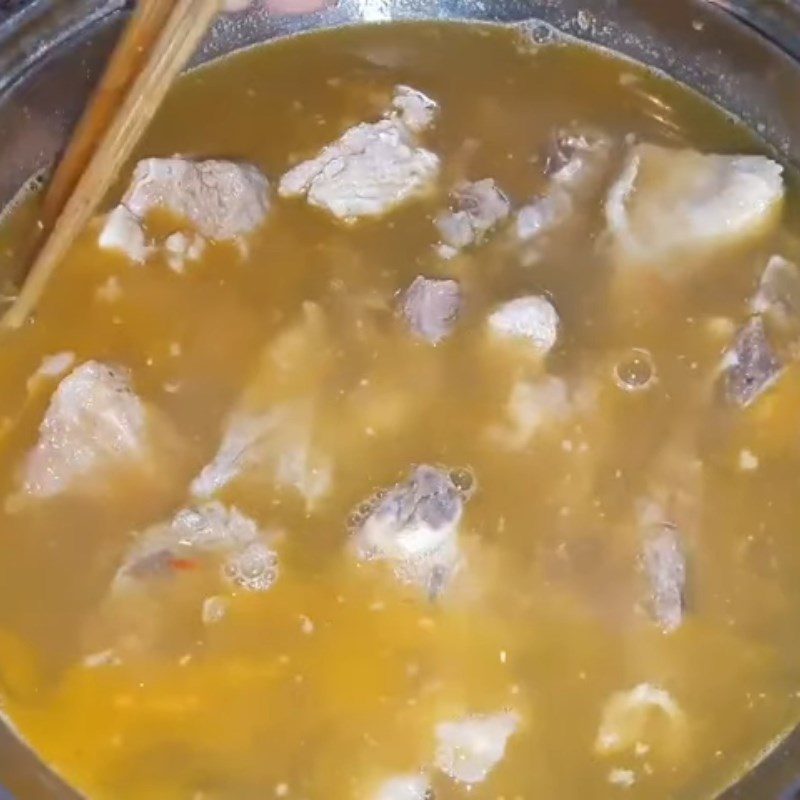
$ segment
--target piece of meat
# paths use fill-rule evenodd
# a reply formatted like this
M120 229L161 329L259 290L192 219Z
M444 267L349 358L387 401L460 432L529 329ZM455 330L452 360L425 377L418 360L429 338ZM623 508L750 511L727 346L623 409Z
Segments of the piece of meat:
M750 319L738 333L731 347L724 356L722 364L722 390L724 398L728 403L741 407L747 407L777 382L783 371L783 364L769 342L762 319L756 315Z
M165 159L151 158L140 161L134 171L131 184L122 200L122 204L137 218L143 221L151 211L162 209L190 222L199 234L212 241L229 241L251 233L263 223L270 208L269 182L257 168L249 164L218 160L197 161L175 157Z
M61 377L72 368L75 362L76 358L74 353L70 351L62 351L62 352L44 357L36 371L29 377L26 383L26 389L30 392L34 392L39 386L52 380Z
M537 433L551 423L562 422L571 418L576 410L565 380L552 376L545 376L535 381L519 381L514 384L507 406L507 420L501 424L490 427L488 431L489 436L494 442L512 450L520 450L526 447Z
M656 270L666 278L677 279L690 275L698 260L723 249L750 241L767 232L778 221L784 195L781 165L763 156L703 154L692 150L671 149L650 144L639 144L632 148L619 177L608 192L605 209L614 258L618 264Z
M417 90L405 85L400 85L395 88L392 104L395 116L403 123L408 130L414 133L421 133L432 126L439 112L438 104L429 97Z
M640 526L642 530L642 566L649 585L649 610L653 619L665 634L673 633L683 624L686 600L687 569L685 550L681 534L673 523L665 519L665 515L657 504L645 503L640 513Z
M58 384L40 427L38 442L25 461L23 472L23 490L25 494L41 497L55 496L69 489L81 479L108 468L143 457L147 450L147 414L145 406L132 389L128 369L89 360L77 367Z
M658 744L669 747L680 746L685 735L685 716L679 705L667 691L648 683L642 683L629 690L614 693L605 704L595 743L595 751L601 755L613 755L633 750L639 745L651 746Z
M107 216L100 233L98 244L101 249L120 252L136 263L143 264L148 258L154 249L147 239L142 220L131 212L125 205L117 205Z
M117 594L162 578L175 578L184 570L193 568L199 560L215 557L219 560L220 577L230 588L262 593L272 587L278 576L278 559L276 554L267 544L264 535L255 522L233 507L228 508L216 501L199 506L181 510L168 522L155 525L139 534L118 570L113 582L112 593Z
M213 459L191 483L191 494L197 498L209 498L240 477L246 477L274 482L279 488L295 490L305 499L307 510L312 510L321 499L328 494L332 483L332 466L329 459L315 452L311 443L313 409L310 402L298 401L278 405L261 414L235 411L228 420L219 449Z
M206 241L203 237L196 234L191 236L179 231L172 234L164 240L164 250L166 254L168 266L175 272L180 273L184 271L187 262L194 262L201 259L206 247Z
M455 187L451 194L451 207L449 211L441 213L436 217L435 223L445 248L445 254L451 254L474 244L480 244L491 231L508 217L510 212L510 202L491 177L474 182L464 182Z
M800 271L796 265L779 255L773 255L769 260L762 274L757 291L751 302L751 312L766 317L777 325L784 329L792 329L800 325Z
M525 241L531 241L555 229L571 217L574 208L572 199L567 191L558 185L546 191L543 195L518 210L516 218L516 231L519 239Z
M453 280L436 280L418 276L404 294L402 306L402 312L412 332L419 337L434 345L439 343L452 333L458 316L461 304L461 291L458 283Z
M546 356L555 345L558 337L559 323L559 316L552 304L545 297L533 295L518 298L504 303L488 316L488 326L492 335L502 340L519 340L528 343L538 356Z
M513 713L500 713L495 715L472 716L456 720L439 723L436 727L437 748L435 758L437 768L454 780L469 785L481 783L504 757L508 740L517 730L519 723L517 715Z
M461 559L458 542L458 533L466 498L465 493L456 486L448 472L431 466L423 465L415 468L407 480L362 505L352 516L352 524L356 555L361 561L385 561L391 565L396 576L400 581L421 586L432 596L438 595L458 567Z
M278 192L284 197L306 196L309 203L325 210L343 221L353 222L361 218L381 216L402 203L431 191L440 172L440 160L435 154L418 146L416 132L417 118L407 110L375 123L362 123L348 130L336 141L323 148L319 155L292 168L281 179ZM407 93L402 101L407 107L410 101ZM403 120L410 117L414 120L410 126Z
M577 202L589 200L593 194L597 193L608 170L612 147L612 140L602 132L588 130L582 132L562 131L554 136L545 155L545 174L549 181L543 193L521 208L516 215L516 232L519 239L525 242L531 242L559 228L573 218Z
M380 785L373 796L373 800L432 800L432 793L430 781L425 774L409 774L396 776L387 780Z
M545 165L545 174L551 179L551 183L581 194L596 190L605 175L612 149L611 139L602 132L593 130L575 131L564 130L556 134L551 143L546 156Z

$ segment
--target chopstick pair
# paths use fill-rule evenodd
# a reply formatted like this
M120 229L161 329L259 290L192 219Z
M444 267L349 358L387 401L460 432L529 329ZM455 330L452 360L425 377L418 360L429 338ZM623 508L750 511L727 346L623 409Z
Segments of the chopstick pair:
M41 243L14 303L5 313L2 322L8 328L19 328L34 311L52 274L90 220L158 109L174 79L186 65L210 27L221 6L221 0L140 0L79 123L47 189L43 205Z

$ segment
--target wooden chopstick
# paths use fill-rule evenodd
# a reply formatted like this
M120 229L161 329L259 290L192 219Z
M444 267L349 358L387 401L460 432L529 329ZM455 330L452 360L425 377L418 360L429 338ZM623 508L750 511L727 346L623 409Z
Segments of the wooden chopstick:
M97 121L84 119L76 132L79 137L67 150L68 165L57 171L59 180L52 190L51 209L57 209L59 197L66 197L62 211L57 214L51 230L38 253L15 301L3 317L2 324L13 329L21 326L35 309L48 281L105 196L156 112L174 79L185 66L209 28L220 7L220 0L148 0L147 6L128 23L138 29L125 32L120 47L146 46L149 27L161 20L161 28L144 64L126 52L114 53L106 86L129 85L114 113L115 93L99 101ZM128 70L134 71L139 70L132 79L124 80ZM86 167L75 182L75 173L83 167L83 159ZM70 191L70 184L74 181L74 191Z
M45 231L49 232L86 167L99 142L134 80L149 56L174 4L173 0L139 0L133 15L126 26L68 144L47 187L43 202L41 222Z

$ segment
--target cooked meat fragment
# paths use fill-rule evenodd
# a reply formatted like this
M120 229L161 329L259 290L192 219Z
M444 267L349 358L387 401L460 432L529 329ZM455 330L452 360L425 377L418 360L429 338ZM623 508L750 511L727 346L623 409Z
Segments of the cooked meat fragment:
M525 448L537 433L551 423L562 422L569 419L575 412L575 404L563 379L551 376L545 376L537 381L519 381L514 384L507 406L507 419L502 424L490 427L488 432L491 439L502 446L515 450Z
M123 252L134 263L145 263L154 248L148 243L142 220L135 215L125 205L118 205L109 214L101 231L98 243L101 249Z
M609 191L606 203L606 216L616 258L620 263L656 269L667 278L680 278L690 273L698 257L750 240L764 233L777 222L784 194L782 167L764 156L702 154L696 151L672 149L649 144L640 144L632 148L619 178Z
M795 264L778 255L774 255L769 260L762 274L757 292L752 301L751 306L752 313L764 315L784 329L797 327L800 322L800 271Z
M139 162L134 171L131 185L121 201L136 217L143 220L154 209L163 209L189 221L206 239L221 241L230 240L252 232L262 224L269 210L269 184L260 171L252 165L220 160L195 161L181 158L150 158Z
M658 744L669 748L680 747L685 731L685 718L682 709L666 690L643 682L630 690L614 693L606 703L595 742L595 750L602 755L610 755L632 750L637 746Z
M76 358L74 353L70 351L65 351L44 357L36 371L29 377L26 383L26 387L29 392L33 392L41 385L55 378L60 378L73 367Z
M571 216L573 212L573 202L569 194L561 187L553 187L544 194L529 204L521 208L517 214L516 223L517 234L520 239L525 241L534 239L554 229Z
M508 217L510 210L509 200L492 179L490 178L471 183L467 182L458 185L451 194L451 210L438 215L435 222L444 245L456 252L473 244L480 244L489 232Z
M117 593L162 577L172 577L201 558L216 557L220 560L220 574L223 580L232 587L257 592L267 591L278 577L278 561L276 553L268 546L257 524L235 508L227 508L216 501L204 505L179 511L171 521L153 526L140 534L126 556L114 579L113 591Z
M280 181L279 191L282 197L306 196L309 203L324 209L340 219L351 222L363 217L380 216L406 201L430 191L439 174L440 158L416 144L417 116L411 125L406 122L412 115L406 110L403 114L373 123L362 123L348 130L336 141L324 148L318 156L302 163L287 172ZM405 94L402 102L409 106L409 95Z
M430 780L424 774L410 774L393 777L381 784L373 796L373 800L430 800L431 796Z
M642 565L649 584L649 610L654 620L661 628L664 633L672 633L680 627L684 618L687 575L686 558L681 534L673 524L665 520L660 508L653 504L648 504L642 512L640 521L643 535L642 548Z
M518 298L505 303L493 312L488 319L489 328L492 334L501 339L514 339L524 341L530 344L538 355L543 356L550 352L558 339L559 317L553 305L544 297L532 295Z
M516 732L519 722L518 717L512 713L500 713L495 715L473 716L441 723L436 726L437 749L435 759L436 766L447 775L458 782L471 785L482 782L504 757L508 740Z
M414 469L408 480L363 505L353 516L354 538L357 557L364 561L388 561L399 580L423 586L432 596L436 596L457 569L461 559L458 541L458 533L466 496L456 485L448 473L437 468L424 465Z
M270 208L268 180L252 165L220 160L197 161L175 157L166 159L152 158L140 161L135 168L131 183L120 204L109 213L98 240L101 248L121 251L136 263L144 263L154 251L163 248L171 268L180 272L186 261L200 259L207 240L234 241L252 232L262 224ZM174 233L163 242L151 243L144 230L147 214L158 209L169 212L193 225L197 233L191 238L180 232Z
M403 314L411 329L416 335L434 345L439 343L451 333L455 325L461 304L461 292L458 283L452 280L435 280L418 276L405 293L402 308Z
M180 273L184 271L187 262L194 262L202 258L206 245L206 240L199 235L189 236L182 232L177 232L168 236L164 243L164 249L166 253L168 266L175 272Z
M147 414L145 406L131 388L129 372L125 368L89 361L80 365L61 381L54 393L39 430L39 440L25 462L23 474L23 491L30 495L45 497L57 495L71 488L78 480L102 469L142 457L147 450Z
M783 364L769 342L762 319L756 316L751 318L737 335L732 346L724 357L722 379L724 397L729 403L742 407L748 406L775 383L783 372Z
M408 130L414 133L420 133L432 126L438 114L439 108L436 102L421 92L408 86L400 85L395 88L392 104L395 114Z
M584 192L596 190L606 171L612 148L612 141L602 132L589 130L581 132L561 131L554 139L546 159L545 171L553 183L575 191Z
M612 147L611 139L599 132L589 131L578 133L564 131L555 137L546 156L545 173L549 179L548 185L542 194L521 208L517 214L516 227L518 237L524 241L531 241L556 229L573 217L576 201L583 200L598 191L608 168Z
M314 452L311 443L313 412L310 402L299 401L279 405L262 414L235 412L228 421L219 450L213 459L190 485L193 496L200 498L209 498L242 475L274 482L278 487L297 491L305 500L309 510L330 490L332 476L331 464L326 458Z

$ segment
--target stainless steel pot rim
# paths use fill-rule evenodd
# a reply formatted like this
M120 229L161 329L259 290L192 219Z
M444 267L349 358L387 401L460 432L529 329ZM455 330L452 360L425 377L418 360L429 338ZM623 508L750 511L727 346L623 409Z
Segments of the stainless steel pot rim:
M470 20L525 24L534 39L549 38L553 30L613 50L662 71L697 90L750 125L787 161L800 166L800 6L791 0L511 0L344 0L320 13L293 18L271 18L257 10L225 18L217 24L193 63L197 64L267 40L345 24L423 19ZM134 0L27 0L22 7L9 13L0 6L0 143L0 207L5 205L24 182L53 161L113 43L123 16ZM725 793L719 800L798 800L800 796L800 732L796 729L737 786ZM77 796L16 739L11 730L0 726L0 783L5 782L19 800L79 800ZM9 798L0 787L0 800Z

